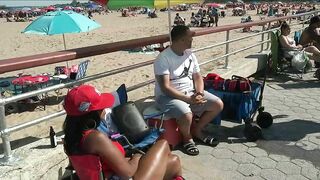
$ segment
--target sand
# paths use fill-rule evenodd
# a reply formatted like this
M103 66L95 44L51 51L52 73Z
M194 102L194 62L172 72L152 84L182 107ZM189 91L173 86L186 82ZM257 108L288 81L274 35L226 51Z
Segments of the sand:
M120 12L114 12L107 15L102 15L94 14L93 19L102 25L102 27L88 33L70 34L66 34L67 48L76 48L113 42L157 35L168 33L168 21L166 12L158 12L159 17L153 19L147 18L147 15L139 15L136 17L121 17ZM0 37L1 41L0 56L1 59L11 58L63 50L63 43L61 35L45 36L25 34L19 33L31 22L6 22L5 19L0 19ZM90 60L88 71L88 75L92 75L98 73L154 59L157 54L148 54L130 53L126 51L120 51L118 52L86 58ZM89 83L94 85L101 91L114 91L120 84L125 83L128 87L154 77L152 66L149 66L130 71L124 73L93 81ZM12 134L11 139L16 141L12 144L14 148L30 141L33 141L49 134L49 126L53 126L60 133L64 117L60 117L49 122L39 124ZM56 97L54 93L50 93L50 97L49 102L45 111L39 108L29 111L7 115L6 120L8 127L40 117L57 111L62 109L60 101L56 101ZM197 48L223 41L225 41L225 32L198 37L194 37L193 47ZM0 77L14 76L21 72L26 74L53 73L55 68L58 64L53 65L43 66L9 73L3 74ZM152 97L154 85L150 85L146 87L129 93L129 100L141 102L147 97ZM209 58L224 54L225 46L221 46L208 50L196 53L200 62L202 62ZM242 17L236 16L231 16L231 10L227 10L227 17L219 19L219 25L240 23ZM258 37L241 41L230 45L231 50L242 48L252 44L252 39L260 39L260 35ZM238 58L244 57L253 52L257 52L260 48L255 48L230 57L230 59L234 61ZM217 67L217 64L223 64L223 61L207 64L203 69L203 75L205 75L205 71L211 70ZM231 38L234 38L250 34L241 32L241 29L231 30ZM191 11L184 12L178 12L189 22ZM249 11L248 14L251 15L253 20L260 20L259 16L254 15L256 11ZM81 60L69 61L69 64L76 64ZM172 19L174 18L175 12L172 12ZM193 13L198 10L192 10ZM60 63L61 66L66 63ZM261 30L261 27L256 28Z

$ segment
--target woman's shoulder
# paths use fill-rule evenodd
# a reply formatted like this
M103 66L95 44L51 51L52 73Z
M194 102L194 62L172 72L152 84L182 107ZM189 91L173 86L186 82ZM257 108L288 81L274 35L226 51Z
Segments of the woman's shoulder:
M93 129L92 130L88 130L84 132L82 142L82 146L84 147L88 146L92 146L89 144L99 144L97 143L102 142L106 140L107 138L107 136L97 130Z

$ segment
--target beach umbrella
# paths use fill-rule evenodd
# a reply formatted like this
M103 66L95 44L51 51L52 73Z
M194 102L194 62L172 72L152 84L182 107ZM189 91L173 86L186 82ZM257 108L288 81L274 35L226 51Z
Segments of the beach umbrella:
M107 5L109 9L116 9L123 8L131 6L140 7L147 7L160 9L165 8L169 9L168 10L168 17L169 29L169 33L170 35L171 27L171 12L169 7L171 7L171 5L188 4L193 4L203 2L203 0L94 0L94 1L104 5ZM171 42L171 38L170 36L170 40Z
M32 9L33 12L41 12L41 9L37 8Z
M217 3L207 3L206 6L211 7L218 8L222 7L222 5Z
M70 6L66 6L62 9L65 10L72 10L74 8Z
M22 32L23 33L34 34L47 35L51 35L62 34L63 36L64 49L66 50L65 36L63 35L66 33L74 33L87 32L97 28L101 27L101 25L92 20L87 17L72 11L55 11L53 12L49 12L33 21L33 22L26 27Z
M25 7L20 10L23 12L27 12L32 10L32 9L28 7Z
M193 4L198 3L203 1L201 0L95 0L105 5L107 4L109 9L117 9L125 7L133 6L146 7L155 8L159 9L166 8L172 5L187 4Z
M53 6L49 6L44 9L47 11L55 11L57 9Z

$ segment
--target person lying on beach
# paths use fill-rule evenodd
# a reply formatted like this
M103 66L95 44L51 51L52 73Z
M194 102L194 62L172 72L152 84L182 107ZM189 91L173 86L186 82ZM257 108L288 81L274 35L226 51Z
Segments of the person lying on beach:
M290 26L285 22L283 22L280 29L281 29L281 34L279 38L280 44L284 57L288 58L292 58L296 53L303 50L307 52L308 52L308 57L309 55L311 60L312 59L318 61L320 60L320 51L314 46L310 46L304 47L301 45L300 44L296 45L296 43L293 38L292 38L289 36L291 31Z
M194 31L193 33L187 26L179 25L173 28L171 32L172 45L160 53L154 63L154 73L156 78L155 93L157 107L162 111L169 110L167 113L170 117L175 118L183 138L183 147L186 153L190 155L198 155L199 151L193 139L194 138L199 139L201 142L211 146L215 146L219 143L217 139L204 132L205 126L211 122L223 109L223 103L220 98L204 90L203 78L200 73L200 69L197 58L190 49L192 45ZM199 116L199 121L191 128L193 115Z
M97 130L102 118L104 118L105 108L112 107L114 100L113 94L107 93L101 93L92 86L88 85L81 85L69 91L64 100L64 108L67 114L65 121L63 125L63 130L65 134L64 143L65 152L68 156L77 155L96 155L100 157L103 171L105 177L112 180L119 179L145 179L160 180L165 179L169 180L176 179L182 180L181 173L181 165L178 156L171 154L168 143L164 140L159 140L149 149L145 155L135 154L129 159L125 158L123 148L118 142L114 142L101 132Z

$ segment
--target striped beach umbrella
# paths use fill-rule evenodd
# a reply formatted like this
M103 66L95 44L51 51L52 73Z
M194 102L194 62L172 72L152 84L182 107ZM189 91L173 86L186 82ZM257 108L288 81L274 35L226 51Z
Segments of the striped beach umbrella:
M116 9L135 6L136 7L147 7L160 9L164 8L168 8L168 17L169 29L169 33L170 35L171 27L171 12L169 7L176 5L183 4L192 4L201 3L205 0L93 0L96 2L105 5L110 9ZM171 38L170 36L170 40L171 42Z

